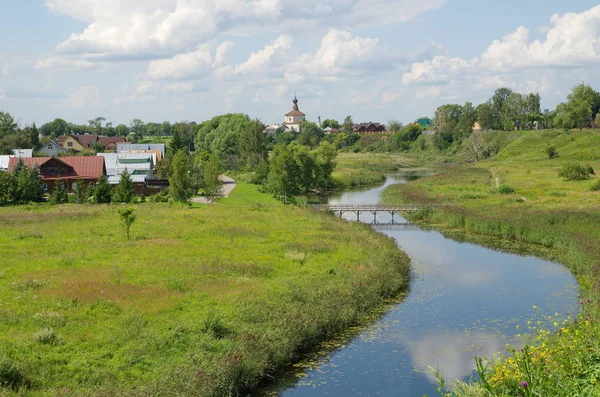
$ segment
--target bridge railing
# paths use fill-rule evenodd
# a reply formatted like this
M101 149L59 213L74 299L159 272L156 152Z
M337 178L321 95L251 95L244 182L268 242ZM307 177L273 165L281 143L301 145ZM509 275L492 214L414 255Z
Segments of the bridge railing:
M310 205L308 207L316 210L343 211L389 211L399 212L408 211L416 211L428 207L435 207L440 205L424 204L411 204L393 205L371 204L323 204L319 205Z

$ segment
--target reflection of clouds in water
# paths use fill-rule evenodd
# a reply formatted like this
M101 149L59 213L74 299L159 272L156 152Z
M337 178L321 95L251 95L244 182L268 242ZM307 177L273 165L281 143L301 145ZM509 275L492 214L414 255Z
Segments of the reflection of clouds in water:
M564 276L570 273L568 269L562 265L549 262L543 262L536 265L539 272L540 276L553 276L551 277L560 276Z
M471 376L475 367L474 356L481 356L491 357L493 354L504 351L508 338L502 335L488 332L476 332L469 334L458 332L441 332L427 335L421 338L415 339L405 335L398 336L398 341L407 347L410 352L414 367L419 371L426 373L432 382L436 380L429 370L430 366L438 368L448 382L467 378Z

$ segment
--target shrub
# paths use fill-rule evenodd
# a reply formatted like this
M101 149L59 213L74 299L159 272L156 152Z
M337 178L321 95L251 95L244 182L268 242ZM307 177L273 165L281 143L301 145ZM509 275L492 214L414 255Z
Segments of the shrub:
M559 171L558 176L563 178L566 180L571 180L575 181L586 180L590 178L590 175L594 174L593 168L589 166L585 166L575 162L569 162L562 167Z
M556 146L548 146L545 151L550 159L554 159L554 158L558 157L558 153L555 147Z
M512 187L508 185L504 185L504 184L498 188L498 192L501 194L510 195L508 194L513 194L515 193L515 189Z
M51 345L55 345L60 344L61 338L55 333L53 329L49 328L45 328L38 331L34 336L35 341L41 344Z
M0 387L6 387L18 391L22 387L28 387L28 382L26 378L23 374L20 368L11 360L5 356L0 358Z
M592 184L589 189L589 190L594 192L596 191L600 191L600 180L598 180Z

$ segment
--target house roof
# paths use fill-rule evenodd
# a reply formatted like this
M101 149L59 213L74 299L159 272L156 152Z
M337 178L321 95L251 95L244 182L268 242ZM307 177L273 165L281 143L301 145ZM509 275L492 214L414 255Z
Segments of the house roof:
M431 119L427 117L423 117L425 118L420 118L415 122L417 123L422 127L426 127L432 125L433 123Z
M129 144L131 143L125 144L119 143L117 146L117 152L119 153L123 151L128 151L134 153L134 151L143 151L154 150L159 151L164 158L165 150L165 144Z
M76 140L84 147L90 147L96 142L97 142L99 137L96 135L89 135L85 134L83 135L72 135L72 137Z
M103 158L94 156L73 156L71 157L53 157L57 160L71 166L79 177L86 178L99 178L103 175L105 170ZM21 158L25 166L30 167L38 166L39 167L54 158L52 157L34 157L30 158ZM13 172L19 162L19 158L14 157L10 159L8 170L9 168L9 172Z
M305 116L305 114L298 110L295 109L284 115L287 116Z
M99 135L98 140L102 146L106 147L110 144L115 144L122 143L126 142L124 137L116 137L100 136Z
M21 158L32 157L33 155L33 149L13 149L12 151L15 157L23 157Z
M382 128L385 129L385 125L382 124L377 122L367 122L369 123L364 123L354 124L354 129L357 130L361 129L363 126L365 129L369 129L371 127L378 129Z

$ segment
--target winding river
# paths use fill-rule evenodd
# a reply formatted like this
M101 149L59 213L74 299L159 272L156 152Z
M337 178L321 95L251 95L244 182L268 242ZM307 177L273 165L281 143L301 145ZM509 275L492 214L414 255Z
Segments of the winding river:
M576 313L578 309L578 287L571 273L563 266L531 256L521 256L497 251L473 244L457 242L436 232L405 225L375 226L376 230L395 239L399 247L411 257L413 264L413 277L410 292L404 300L390 309L384 316L361 330L349 340L317 356L309 363L301 363L280 376L275 382L259 392L263 395L291 397L310 396L436 396L435 380L428 367L438 367L448 381L467 380L474 375L474 356L490 357L499 352L504 352L506 344L517 346L522 343L524 333L528 332L528 321L537 326L552 329L553 323ZM390 176L383 186L358 192L349 192L330 198L329 203L360 204L378 204L382 190L390 184L406 183L401 177ZM372 222L372 214L361 214L361 222ZM379 214L378 222L389 222L392 218ZM394 221L405 222L401 217L396 216ZM348 219L355 219L356 215L348 214Z

